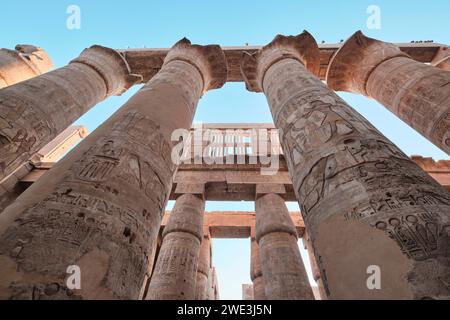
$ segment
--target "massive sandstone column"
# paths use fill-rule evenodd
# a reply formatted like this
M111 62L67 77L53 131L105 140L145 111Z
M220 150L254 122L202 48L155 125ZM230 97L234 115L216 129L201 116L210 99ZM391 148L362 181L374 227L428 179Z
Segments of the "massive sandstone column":
M444 151L450 154L450 73L414 60L400 50L397 46L366 37L361 32L357 32L340 48L330 63L327 75L327 84L333 90L357 93L373 98L385 106L393 113Z
M431 63L431 65L444 70L449 71L450 71L450 47L446 46L445 47L441 47Z
M47 53L43 49L30 45L17 45L15 50L4 49L0 49L0 89L42 74L53 68L53 65L51 60Z
M251 271L250 273L253 284L253 296L254 300L260 300L258 301L266 300L264 280L263 278L260 258L259 247L255 237L251 237L251 263L250 265Z
M196 289L197 269L199 260L200 248L203 236L203 220L204 216L205 202L202 195L184 194L178 198L163 233L163 240L162 245L156 265L150 283L146 299L149 300L194 300L196 296Z
M0 182L12 173L93 106L110 96L121 94L136 82L140 82L142 77L130 74L128 63L117 51L99 46L94 46L83 51L80 56L67 66L0 90Z
M259 247L261 268L264 281L265 293L267 300L314 300L313 294L300 253L298 243L298 235L283 198L279 195L275 194L266 194L258 197L256 201L256 237Z
M190 129L199 98L209 89L220 87L226 80L226 66L224 54L219 46L197 46L184 39L170 50L159 73L109 119L82 142L67 156L34 184L0 215L0 298L45 299L81 298L88 299L137 299L154 252L161 221L176 168L171 159L172 146L171 137L173 131L180 128ZM66 285L66 268L74 264L81 268L81 290L69 291Z
M212 266L211 263L211 238L208 230L204 230L203 237L201 244L199 256L198 261L198 265L196 279L195 300L206 300L207 296L207 288L209 272Z
M305 33L296 37L279 36L271 43L253 56L246 55L243 61L242 69L247 78L248 88L254 91L265 91L276 125L280 130L281 140L295 190L302 208L302 214L316 254L325 288L330 299L345 299L396 298L403 299L450 298L450 250L450 194L372 126L369 122L348 105L308 70L316 71L319 64L319 49L311 35ZM373 290L377 273L372 273L378 266L381 273L381 290Z

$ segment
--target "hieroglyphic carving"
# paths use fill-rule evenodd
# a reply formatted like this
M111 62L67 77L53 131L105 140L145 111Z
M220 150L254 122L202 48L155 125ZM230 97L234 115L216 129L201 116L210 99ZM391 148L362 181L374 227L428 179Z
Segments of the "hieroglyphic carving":
M195 108L202 94L209 89L218 87L225 82L226 71L224 55L219 46L193 46L186 40L174 47L174 52L169 52L162 70L117 112L21 196L17 201L20 205L7 207L1 218L7 221L2 227L0 238L0 273L8 275L0 280L0 298L47 298L32 293L55 283L59 291L50 290L52 297L68 299L135 299L139 297L144 280L148 273L165 205L169 196L176 167L171 161L171 132L177 128L188 129L192 124ZM124 83L107 77L107 70L118 73L122 71L106 60L115 53L107 50L100 64L107 69L102 71L100 78L107 78L108 93L122 92L126 84L130 85L128 77ZM69 265L79 265L82 270L82 289L74 293L67 289L65 284L66 270ZM95 78L100 75L89 68L97 61L85 56L73 62L73 68L83 70ZM86 91L99 93L90 87ZM121 68L127 63L121 59ZM180 80L180 74L186 75ZM106 87L102 79L101 86Z
M67 66L3 89L0 95L0 181L28 160L37 152L93 106L111 95L122 93L135 83L141 80L140 76L132 75L124 58L116 51L105 47L93 46L85 51Z
M332 253L317 245L318 242L332 246L326 239L331 235L337 239L357 243L359 239L332 229L337 221L346 221L350 225L366 232L374 232L373 239L379 239L383 234L394 240L403 254L414 261L414 267L409 274L397 275L408 279L409 297L421 298L428 297L441 298L450 296L450 291L442 286L441 282L450 280L450 273L446 265L450 260L448 245L448 225L450 218L450 194L415 164L367 121L313 75L297 60L290 58L270 60L263 48L259 55L265 57L257 62L263 64L259 69L264 70L264 65L269 66L264 75L259 75L281 138L295 190L299 199L305 223L317 253L325 288L332 298L338 298L345 291L339 291L347 280L336 274L336 265L327 266L327 261L336 260ZM384 264L385 247L373 251L369 260ZM339 279L340 285L329 282L331 278ZM354 265L365 263L360 259L352 261ZM352 253L351 257L357 257L357 253ZM364 224L372 227L366 230ZM420 278L421 282L410 280ZM398 296L406 297L402 292ZM438 271L430 272L431 268ZM325 224L328 229L324 231Z

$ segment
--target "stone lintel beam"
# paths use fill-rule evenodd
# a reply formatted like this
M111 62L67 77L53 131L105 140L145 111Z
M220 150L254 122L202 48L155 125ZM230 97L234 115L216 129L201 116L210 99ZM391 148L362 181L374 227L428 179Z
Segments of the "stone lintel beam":
M335 55L330 63L327 75L327 83L332 90L358 93L375 99L406 123L444 151L450 154L450 73L446 71L416 61L393 44L380 41L365 36L362 32L358 32L348 39Z
M157 75L131 98L111 117L85 139L45 175L34 184L0 215L0 299L138 299L155 254L161 222L177 168L171 160L172 147L171 138L174 130L191 128L198 102L206 90L216 87L225 82L226 66L224 54L218 46L195 46L184 40L175 45ZM187 242L200 245L199 237L183 232L169 232L174 227L166 229L166 248L175 248L177 244L190 248ZM83 273L81 280L81 290L74 291L68 290L65 280L67 276L66 269L72 265L79 265ZM185 235L185 242L173 235ZM104 96L107 90L103 80ZM167 266L162 262L160 271ZM191 199L203 200L191 195ZM165 257L171 257L169 249Z
M0 89L34 77L42 74L53 68L53 64L48 54L43 49L30 45L17 45L14 50L4 49L0 49Z
M251 234L256 222L256 216L254 212L205 212L204 224L205 228L210 231L211 238L222 239L243 239L255 237L255 234ZM298 235L302 237L305 231L303 220L299 212L292 212L290 215ZM166 225L170 216L170 213L166 213L162 222L162 229Z
M146 300L194 300L196 296L196 286L199 258L203 236L203 220L205 203L202 197L189 194L185 194L180 196L176 203L168 222L163 232L163 237L162 244L156 264L154 272L151 278ZM205 267L200 270L204 271Z
M440 47L440 48L433 60L431 61L431 65L444 70L449 71L450 71L450 47L448 46L442 46L444 47Z
M120 49L120 52L124 54L133 72L144 76L144 83L150 80L158 71L161 67L168 50L169 49L155 49L149 48L147 49ZM234 46L230 47L222 47L227 60L228 70L227 82L240 82L244 81L240 68L243 52L251 54L255 53L260 50L263 46ZM435 43L396 43L398 47L417 61L424 63L430 63L438 51L443 45ZM341 46L341 44L319 44L320 52L320 79L325 80L329 62L332 57Z
M297 232L284 201L279 195L273 194L268 194L259 197L256 201L256 241L259 246L259 250L262 276L264 280L265 295L268 300L314 300L313 294L300 253L297 241Z
M128 65L123 56L113 49L100 46L94 46L83 51L78 58L72 61L69 65L2 89L0 95L0 181L4 179L27 161L37 152L46 145L92 107L110 96L121 94L133 84L141 81L141 77L131 73Z

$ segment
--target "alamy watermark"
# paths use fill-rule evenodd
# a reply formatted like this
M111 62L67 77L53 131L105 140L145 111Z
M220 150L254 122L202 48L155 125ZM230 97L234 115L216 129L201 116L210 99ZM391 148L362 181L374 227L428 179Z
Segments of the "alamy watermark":
M279 129L260 128L247 130L228 128L230 129L216 129L204 127L201 125L196 125L193 130L178 129L173 132L171 140L175 145L172 151L172 160L175 165L187 164L204 165L232 165L236 164L241 165L247 164L254 165L260 165L261 175L274 175L279 171L281 150L279 139Z
M369 16L367 19L366 25L369 30L374 30L374 29L378 30L381 29L381 9L379 6L375 5L370 5L367 9L367 13Z
M77 5L69 5L66 10L66 12L69 16L67 17L66 24L67 29L72 30L80 30L81 28L81 8Z

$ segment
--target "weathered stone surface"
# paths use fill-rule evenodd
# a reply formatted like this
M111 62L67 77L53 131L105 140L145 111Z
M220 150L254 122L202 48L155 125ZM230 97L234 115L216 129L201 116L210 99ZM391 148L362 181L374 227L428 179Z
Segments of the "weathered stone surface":
M71 126L60 134L51 142L34 155L31 159L16 170L0 183L0 213L24 192L27 186L24 182L32 173L35 169L44 167L47 168L51 167L71 148L79 141L87 136L88 132L84 126Z
M434 58L431 62L431 65L444 70L449 71L450 71L450 47L446 46L447 47L441 47L438 52Z
M300 253L297 241L297 235L296 230L284 201L279 195L273 194L268 194L257 197L256 204L256 240L259 246L260 259L262 276L264 280L265 295L268 300L313 300L314 298Z
M30 45L17 45L15 50L4 49L0 49L0 88L6 87L22 81L24 81L44 73L53 68L52 62L48 54L43 49Z
M226 73L223 53L218 46L195 46L184 40L177 44L169 54L161 71L116 113L82 142L66 157L22 195L0 215L0 298L55 299L72 298L95 299L138 299L151 260L165 206L170 193L175 167L171 160L171 135L176 128L190 129L198 101L205 91L224 82L222 74ZM79 265L82 271L81 290L73 292L66 289L66 268L71 265ZM60 288L49 296L44 289L55 284Z
M208 233L204 233L202 242L201 243L200 252L198 261L197 276L197 281L195 291L195 300L206 300L207 296L207 286L209 271L212 267L211 262L211 256L212 252L211 243L211 238Z
M300 61L288 57L280 60L265 59L270 68L262 66L260 70L267 70L264 75L259 75L277 127L282 130L281 138L294 186L302 208L302 212L318 261L327 296L332 299L426 299L449 299L450 263L449 243L450 239L450 194L420 168L367 121L305 68ZM370 290L366 283L369 277L367 271L373 265L381 268L382 290ZM264 48L258 55L265 55Z
M99 46L94 46L83 51L80 56L67 66L0 90L0 182L24 163L93 106L110 96L121 94L132 85L142 80L140 76L132 75L125 60L117 51Z
M416 61L403 52L395 45L366 37L361 32L357 32L346 42L333 58L328 69L327 80L328 86L334 90L358 93L373 98L385 106L393 113L444 151L450 154L450 73Z
M255 300L254 297L254 290L253 285L249 284L243 284L242 287L242 300L246 301L250 301Z
M259 246L255 238L251 238L251 254L250 275L253 282L253 299L263 301L261 300L266 300L264 280L262 273L261 263L260 259Z
M203 219L205 204L204 200L200 197L189 194L184 194L178 199L163 233L163 240L161 249L150 284L146 300L194 300L196 296L196 283L201 241L203 237ZM202 271L205 269L202 264Z

